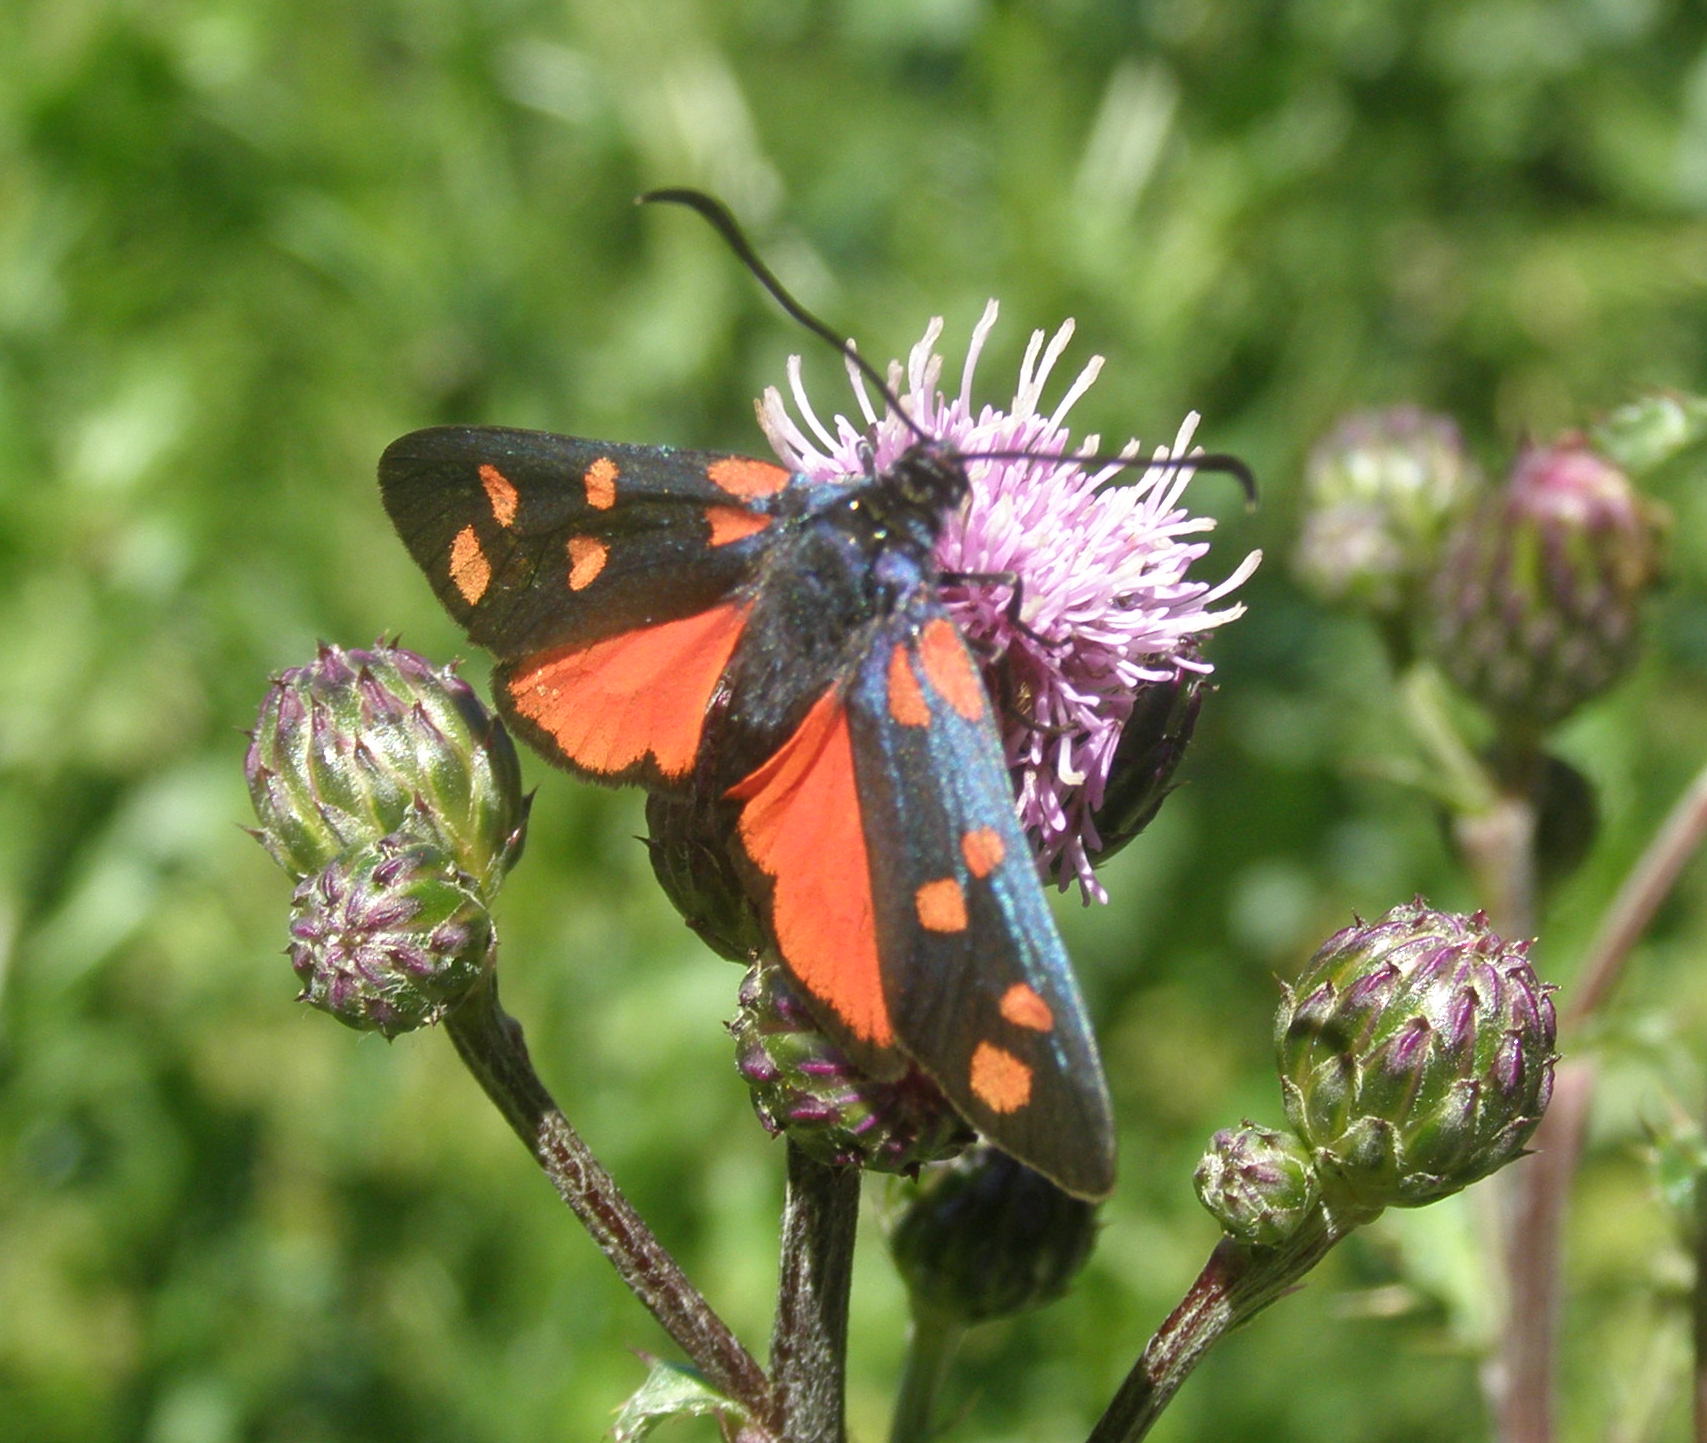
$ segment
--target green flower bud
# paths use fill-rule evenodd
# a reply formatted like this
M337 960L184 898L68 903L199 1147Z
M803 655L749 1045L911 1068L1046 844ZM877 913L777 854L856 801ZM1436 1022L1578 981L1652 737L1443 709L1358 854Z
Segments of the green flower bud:
M400 832L345 854L297 886L292 903L290 958L305 987L300 999L358 1030L376 1030L388 1038L435 1022L485 976L493 961L495 942L491 919L476 883L444 848Z
M740 990L740 1009L730 1028L737 1046L737 1069L751 1089L755 1113L770 1134L784 1134L813 1158L830 1165L862 1167L889 1173L914 1173L921 1164L955 1156L972 1142L975 1135L925 1074L914 1067L893 1081L876 1081L858 1070L835 1043L822 1032L779 967L759 963L748 971Z
M1099 844L1091 850L1095 866L1101 864L1119 852L1150 823L1173 786L1173 778L1193 733L1208 683L1201 673L1179 668L1170 680L1145 682L1136 689L1132 711L1120 733L1101 801L1092 809L1091 818ZM1181 655L1195 660L1195 649L1186 649Z
M1442 535L1480 488L1481 479L1452 420L1411 406L1349 415L1313 449L1306 468L1304 525L1293 561L1300 583L1325 602L1357 605L1384 617L1406 611L1415 587L1433 571Z
M1096 1207L1061 1190L1049 1180L987 1144L979 1144L950 1165L928 1171L892 1230L890 1245L898 1269L911 1294L915 1310L970 1323L993 1320L1050 1303L1063 1295L1092 1252L1097 1235Z
M279 674L263 703L246 758L246 773L258 819L258 837L281 866L300 879L315 874L341 854L399 830L441 843L489 897L520 852L528 807L521 793L519 762L506 730L459 677L402 648L380 643L370 652L322 645L314 663Z
M654 792L647 799L648 846L655 875L665 893L692 930L722 957L751 964L766 947L762 919L734 869L725 841L724 827L713 810L696 798L677 798Z
M1193 1177L1200 1200L1231 1239L1250 1246L1275 1247L1292 1239L1319 1208L1320 1191L1309 1151L1292 1134L1261 1127L1247 1121L1237 1128L1216 1132Z
M1626 670L1635 656L1639 602L1657 577L1659 515L1611 464L1574 436L1548 447L1530 449L1520 458L1508 485L1468 517L1449 542L1432 588L1430 646L1445 672L1472 697L1503 718L1533 727L1550 726L1605 689Z
M1276 1045L1288 1120L1312 1156L1329 1205L1342 1200L1366 1210L1425 1204L1451 1194L1517 1158L1551 1097L1556 1022L1549 987L1539 982L1528 959L1529 943L1507 944L1491 931L1481 912L1468 917L1431 911L1419 900L1395 908L1372 924L1350 926L1325 942L1295 986L1287 988L1276 1021Z

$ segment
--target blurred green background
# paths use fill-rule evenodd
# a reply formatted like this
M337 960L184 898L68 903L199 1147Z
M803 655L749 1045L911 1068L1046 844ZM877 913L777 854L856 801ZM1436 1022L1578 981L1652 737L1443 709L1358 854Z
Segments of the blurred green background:
M438 659L465 651L381 514L372 465L397 433L448 420L530 425L612 439L761 450L750 401L802 349L820 409L842 404L840 366L782 318L695 219L630 204L649 185L693 182L723 195L801 296L877 356L904 352L934 313L947 317L949 367L988 295L1004 304L978 394L1003 403L1030 329L1078 318L1067 367L1108 355L1075 429L1162 441L1197 407L1205 444L1247 456L1265 487L1254 516L1217 479L1194 492L1222 520L1209 575L1264 547L1247 614L1211 647L1220 680L1187 764L1188 784L1107 875L1113 906L1059 911L1103 1037L1122 1130L1123 1181L1083 1285L1051 1310L976 1335L951 1399L969 1439L1077 1439L1214 1241L1188 1180L1206 1134L1243 1116L1279 1121L1267 1039L1276 986L1332 928L1423 891L1441 905L1472 906L1428 803L1383 777L1409 755L1373 637L1303 599L1285 566L1305 450L1344 409L1409 399L1453 412L1496 475L1522 434L1550 435L1647 386L1707 387L1707 12L1691 0L997 2L993 0L379 0L43 0L6 7L0 76L0 1438L26 1440L510 1440L595 1438L664 1339L581 1236L439 1036L359 1037L297 1007L282 947L288 883L243 832L242 740L270 671L391 630ZM723 1030L739 972L705 953L660 901L639 843L640 798L577 785L529 761L539 793L528 855L502 899L505 996L566 1110L753 1347L767 1333L782 1155L753 1124ZM1154 1436L1160 1439L1474 1439L1484 1432L1475 1375L1493 1314L1475 1265L1475 1194L1377 1226L1208 1361ZM1682 1438L1685 1267L1643 1158L1644 1129L1695 1103L1707 994L1707 875L1697 866L1662 916L1598 1045L1606 1082L1570 1232L1565 1437ZM1566 985L1601 904L1707 748L1707 496L1686 477L1664 492L1677 517L1670 576L1634 677L1563 731L1558 747L1602 787L1601 845L1544 917L1541 968ZM904 1302L869 1229L857 1281L850 1404L858 1436L880 1437L905 1329Z

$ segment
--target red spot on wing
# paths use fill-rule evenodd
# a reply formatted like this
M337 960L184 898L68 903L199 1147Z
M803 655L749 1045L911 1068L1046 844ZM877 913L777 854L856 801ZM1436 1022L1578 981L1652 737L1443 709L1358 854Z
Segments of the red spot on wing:
M513 524L518 507L519 495L514 485L495 467L489 464L481 464L478 474L489 501L494 517L502 527L508 528Z
M1011 1052L988 1042L981 1042L974 1051L969 1068L969 1084L973 1095L997 1114L1009 1114L1023 1107L1030 1101L1034 1070Z
M707 476L715 484L732 495L744 499L774 494L784 488L791 478L791 474L780 466L754 459L739 457L726 457L711 464L707 469Z
M926 882L915 891L915 909L921 925L929 931L950 933L966 931L968 916L964 891L956 878L948 877Z
M705 514L710 530L710 546L716 547L728 544L760 531L769 525L771 517L736 507L715 505L707 508Z
M972 875L979 878L989 875L1005 858L1005 845L999 832L989 826L966 831L961 840L962 854Z
M588 505L598 510L606 510L614 506L616 498L616 482L619 472L617 465L608 457L600 457L588 467L582 479Z
M568 582L569 588L573 591L583 590L593 582L602 571L608 559L609 547L596 537L574 536L567 541L566 548L570 563Z
M966 645L953 623L940 615L928 622L922 631L919 642L919 655L924 675L934 690L944 697L955 711L968 720L976 720L984 714L986 692Z
M448 564L450 578L467 604L474 605L480 601L490 584L491 567L472 525L463 527L453 539Z
M913 669L905 645L897 644L891 654L887 676L889 713L898 724L913 726L927 726L930 720L928 705Z
M1017 1026L1039 1032L1048 1032L1054 1028L1053 1010L1036 990L1024 983L1015 983L1001 996L999 1010L1003 1018Z
M776 753L726 793L744 804L738 823L739 837L750 861L775 881L771 917L777 943L791 973L862 1041L881 1048L893 1044L893 1028L882 989L868 861L845 708L833 692L826 692Z
M677 779L687 776L698 751L705 709L743 629L746 607L728 604L676 621L633 630L593 644L547 652L512 670L505 682L514 710L547 732L570 762L595 775L618 775L650 755L663 777Z

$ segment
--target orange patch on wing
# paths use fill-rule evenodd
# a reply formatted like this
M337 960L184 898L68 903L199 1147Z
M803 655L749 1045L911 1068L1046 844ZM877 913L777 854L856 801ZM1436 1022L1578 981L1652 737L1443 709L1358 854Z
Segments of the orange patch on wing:
M930 719L930 713L922 690L911 665L907 649L904 645L898 645L892 651L888 671L888 704L891 717L899 724L913 726L928 726Z
M921 925L931 931L949 933L965 931L968 923L965 894L960 884L953 876L926 882L915 891L915 906Z
M713 505L707 508L705 515L710 528L710 546L716 547L728 544L764 529L771 522L769 516L734 507Z
M452 542L449 560L449 574L458 591L469 605L476 605L486 592L491 580L491 567L472 524L458 532Z
M489 464L481 464L478 473L490 503L494 517L502 527L508 528L513 524L518 507L519 495L514 485L495 467Z
M765 762L727 792L728 797L745 803L737 823L741 842L751 862L774 880L772 921L778 947L792 974L812 995L828 1006L859 1040L881 1048L893 1044L894 1034L879 971L873 899L846 710L833 692L826 692L784 744Z
M927 623L920 637L919 652L923 672L932 687L945 698L954 710L968 720L976 720L983 715L985 704L984 686L964 642L952 622L945 617L938 616Z
M683 619L633 630L590 645L549 651L509 675L505 683L516 712L547 731L567 759L594 775L618 775L650 755L665 778L685 778L697 755L706 707L742 631L746 617L745 607L729 603Z
M616 483L619 473L618 466L608 457L600 457L588 467L582 479L587 502L591 507L601 510L608 510L616 503Z
M773 494L784 488L790 480L790 472L772 463L741 457L726 457L711 464L707 470L707 476L715 484L732 495L744 499Z
M974 1051L969 1068L969 1083L973 1095L997 1114L1011 1113L1025 1106L1030 1100L1034 1070L1012 1053L989 1042L981 1042Z
M568 580L569 588L573 591L583 590L593 582L602 571L608 559L609 551L608 546L597 538L582 536L571 536L567 542L566 549L571 564Z
M973 876L980 878L987 876L1005 859L1005 846L999 832L989 826L970 830L961 837L961 848L963 857Z
M1032 987L1023 983L1016 983L1009 987L1000 999L999 1008L1002 1017L1017 1026L1040 1032L1049 1032L1054 1026L1053 1013L1047 1003Z

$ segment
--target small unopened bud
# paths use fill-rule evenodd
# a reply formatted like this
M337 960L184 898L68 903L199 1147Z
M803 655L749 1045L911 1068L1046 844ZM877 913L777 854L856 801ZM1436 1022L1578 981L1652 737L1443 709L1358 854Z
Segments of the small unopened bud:
M1200 1200L1230 1238L1250 1246L1279 1246L1294 1237L1317 1210L1321 1193L1308 1150L1292 1134L1247 1123L1215 1133L1193 1177Z
M724 827L715 810L696 798L678 798L654 792L647 799L648 846L655 875L668 898L693 931L722 957L751 964L765 948L763 923L729 856Z
M1539 727L1551 725L1611 685L1635 658L1640 603L1658 574L1658 511L1640 497L1623 473L1575 436L1550 446L1533 448L1521 455L1507 486L1467 517L1448 543L1431 592L1431 648L1446 673L1472 697L1501 717Z
M1404 612L1418 583L1432 573L1443 534L1481 485L1479 473L1465 450L1453 420L1410 406L1350 415L1316 445L1306 466L1304 526L1293 562L1300 581L1323 601L1361 606L1382 617Z
M1145 682L1136 689L1132 713L1123 726L1100 803L1092 811L1091 820L1100 844L1091 851L1096 866L1114 856L1150 823L1173 786L1173 778L1193 734L1207 684L1200 672L1179 668L1170 680Z
M381 643L371 651L322 646L314 662L278 675L263 703L246 759L246 775L259 822L258 836L280 865L299 878L313 875L341 854L399 830L440 843L489 897L520 852L527 812L516 755L505 728L449 668L437 669L413 652Z
M1092 1251L1097 1234L1096 1206L1067 1194L1044 1177L992 1147L980 1143L952 1164L928 1171L892 1230L891 1251L917 1309L968 1324L991 1320L1045 1305L1063 1296Z
M820 1028L778 967L758 963L749 970L740 988L740 1009L730 1028L737 1047L737 1070L750 1087L756 1116L772 1135L784 1134L811 1157L831 1165L861 1167L888 1173L914 1173L922 1163L953 1157L971 1143L975 1135L924 1073L913 1067L894 1081L879 1081L864 1075Z
M1311 1153L1323 1190L1364 1209L1421 1205L1449 1195L1518 1158L1546 1108L1552 1089L1556 1021L1549 987L1539 981L1529 961L1529 943L1506 944L1483 917L1434 912L1420 901L1396 907L1374 923L1348 927L1325 942L1295 986L1287 988L1276 1021L1276 1046L1288 1121Z
M476 883L443 847L399 833L345 854L299 884L293 896L289 956L305 987L300 998L357 1030L376 1030L389 1038L435 1022L484 978L493 961L494 936L490 917Z

